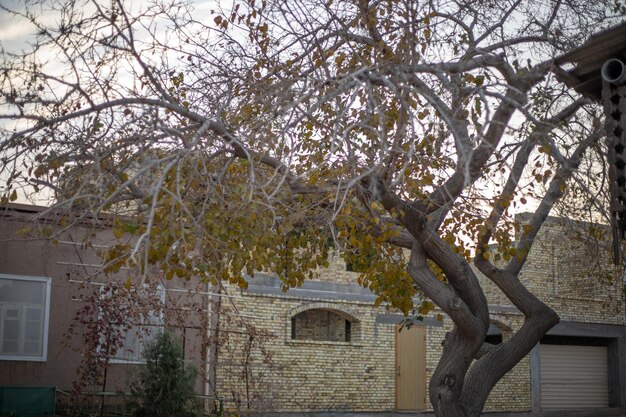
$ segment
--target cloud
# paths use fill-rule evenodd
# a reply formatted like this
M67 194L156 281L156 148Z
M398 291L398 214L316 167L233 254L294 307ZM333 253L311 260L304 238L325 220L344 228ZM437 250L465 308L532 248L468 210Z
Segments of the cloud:
M29 43L34 43L37 32L37 27L24 17L7 11L12 10L18 13L26 13L27 11L23 3L10 0L0 0L1 5L7 8L7 10L0 9L0 45L9 51L16 52L22 49L29 49ZM46 26L55 24L59 19L59 14L55 11L46 11L48 12L38 14L37 19L38 23Z
M26 38L32 37L35 33L35 29L33 26L28 24L23 21L18 21L17 18L0 19L0 41L4 42L5 41L17 40L19 39L23 40ZM12 23L7 21L12 20Z

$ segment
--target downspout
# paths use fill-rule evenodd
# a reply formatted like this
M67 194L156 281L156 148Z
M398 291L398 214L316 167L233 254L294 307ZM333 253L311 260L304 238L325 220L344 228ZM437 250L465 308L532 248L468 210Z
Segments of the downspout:
M617 59L609 59L604 63L602 67L601 72L602 79L612 84L619 85L626 83L626 66L621 60Z

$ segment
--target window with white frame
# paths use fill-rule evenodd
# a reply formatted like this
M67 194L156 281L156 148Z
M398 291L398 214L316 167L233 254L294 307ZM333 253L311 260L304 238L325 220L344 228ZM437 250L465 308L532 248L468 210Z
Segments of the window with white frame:
M45 361L47 357L47 340L49 313L51 279L47 277L36 277L4 274L0 274L0 360L18 360Z
M114 329L120 342L109 355L110 363L144 363L144 352L147 345L153 342L158 334L162 329L164 323L163 308L165 301L165 290L162 286L152 287L146 285L139 289L133 288L129 290L110 287L102 291L101 299L114 298L117 305L118 313L114 315L126 321L122 323L111 322L111 326L119 326ZM103 340L101 346L105 345ZM122 294L117 293L122 290Z

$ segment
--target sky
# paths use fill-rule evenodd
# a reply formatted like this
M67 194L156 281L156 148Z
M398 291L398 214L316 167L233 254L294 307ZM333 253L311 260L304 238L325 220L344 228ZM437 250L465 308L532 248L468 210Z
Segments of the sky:
M33 38L36 32L35 28L23 18L17 18L5 10L0 9L0 45L6 50L16 52L28 48L28 41ZM24 0L1 0L0 5L8 9L17 10L24 10ZM54 21L53 15L49 14L42 14L41 18L43 22L50 23Z
M37 30L23 18L17 18L9 13L5 10L0 9L0 46L7 51L11 51L18 52L23 49L29 49L29 41L33 39ZM212 17L210 11L216 4L212 1L202 1L196 0L197 7L193 17L205 21L209 21ZM0 0L0 4L4 7L17 10L24 10L24 0ZM39 7L33 10L35 10L44 23L54 23L55 19L57 15L50 13L46 13ZM133 7L140 8L146 4L147 0L139 0L131 3Z

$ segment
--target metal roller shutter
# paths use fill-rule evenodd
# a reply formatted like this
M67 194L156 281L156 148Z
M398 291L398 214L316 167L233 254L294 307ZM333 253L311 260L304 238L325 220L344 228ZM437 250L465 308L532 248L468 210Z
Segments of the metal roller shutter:
M607 346L584 346L540 344L541 405L542 409L572 409L609 407L608 384Z

